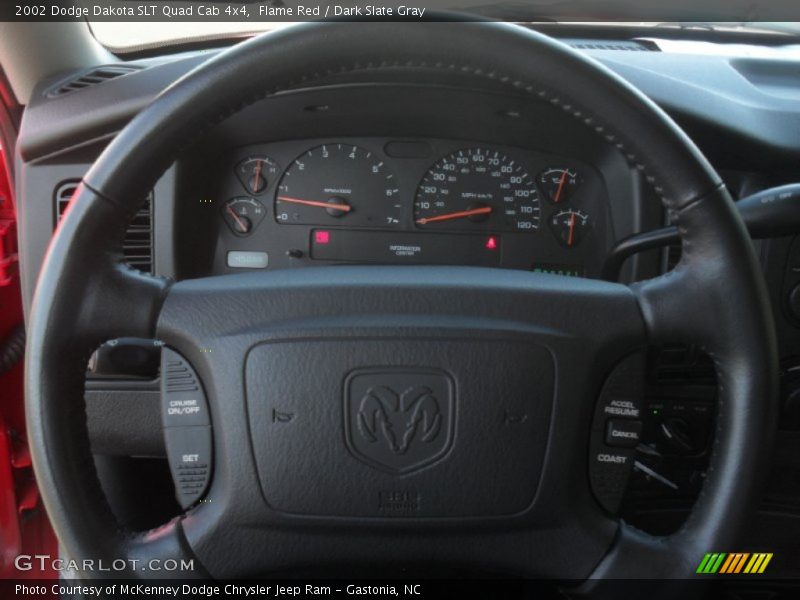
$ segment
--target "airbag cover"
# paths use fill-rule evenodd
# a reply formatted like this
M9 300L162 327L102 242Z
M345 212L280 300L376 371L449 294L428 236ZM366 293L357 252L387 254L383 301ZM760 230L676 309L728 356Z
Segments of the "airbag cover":
M343 339L270 341L257 345L249 352L245 371L251 438L264 497L273 510L294 515L389 518L483 517L519 514L529 508L535 495L548 436L554 389L554 363L550 352L541 345L526 341L450 339Z

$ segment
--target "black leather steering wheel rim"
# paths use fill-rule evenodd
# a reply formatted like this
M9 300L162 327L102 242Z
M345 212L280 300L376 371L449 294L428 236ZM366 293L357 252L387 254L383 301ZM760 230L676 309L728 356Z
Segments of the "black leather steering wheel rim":
M686 577L694 572L693 562L706 551L727 549L746 516L766 460L776 416L777 346L767 294L749 238L718 175L675 123L650 101L610 71L557 42L524 28L504 24L468 23L333 23L302 25L248 41L220 54L174 84L129 124L106 149L86 177L48 252L31 309L26 367L28 437L44 502L61 543L74 558L193 557L195 548L182 517L143 535L119 530L99 487L88 444L82 398L86 360L93 349L108 338L126 336L155 337L158 329L170 331L160 311L191 288L139 274L123 265L118 241L138 203L191 138L258 99L289 89L310 86L353 73L425 71L459 73L476 81L488 80L561 109L613 144L647 178L680 228L684 249L680 265L670 273L627 290L592 287L592 293L619 293L635 300L649 341L688 341L702 346L716 362L720 387L719 424L710 468L702 495L680 533L656 539L621 523L614 541L581 576L604 577ZM141 576L136 571L122 570L114 575ZM202 508L211 516L215 507Z

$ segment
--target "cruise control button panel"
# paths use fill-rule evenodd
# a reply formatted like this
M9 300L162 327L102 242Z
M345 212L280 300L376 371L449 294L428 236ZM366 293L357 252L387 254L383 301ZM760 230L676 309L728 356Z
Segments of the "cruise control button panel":
M176 498L183 509L187 509L203 497L210 481L212 469L212 431L207 402L200 379L188 361L172 349L163 347L161 359L161 390L162 422L168 459L176 493Z
M594 413L590 441L589 474L592 490L599 504L612 513L617 513L633 467L635 452L643 430L642 409L644 390L645 356L641 354L634 354L619 363L611 373L603 387Z

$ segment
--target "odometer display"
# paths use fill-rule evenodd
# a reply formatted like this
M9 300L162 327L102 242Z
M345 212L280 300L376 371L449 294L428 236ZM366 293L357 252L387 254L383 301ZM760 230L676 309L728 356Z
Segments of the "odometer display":
M458 151L438 161L424 176L418 188L414 205L414 220L417 226L424 229L435 228L458 230L476 230L532 232L538 229L540 222L540 203L536 187L523 165L499 151L479 148L470 148Z

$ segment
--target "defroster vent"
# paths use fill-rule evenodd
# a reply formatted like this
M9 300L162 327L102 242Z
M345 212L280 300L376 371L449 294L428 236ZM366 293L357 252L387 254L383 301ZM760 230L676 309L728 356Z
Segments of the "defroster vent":
M661 49L655 43L649 40L613 40L591 39L571 39L565 41L574 48L582 50L602 50L644 52L657 52Z
M47 94L50 97L59 97L115 79L131 73L140 70L140 67L126 66L104 66L93 69L67 81L61 83Z

